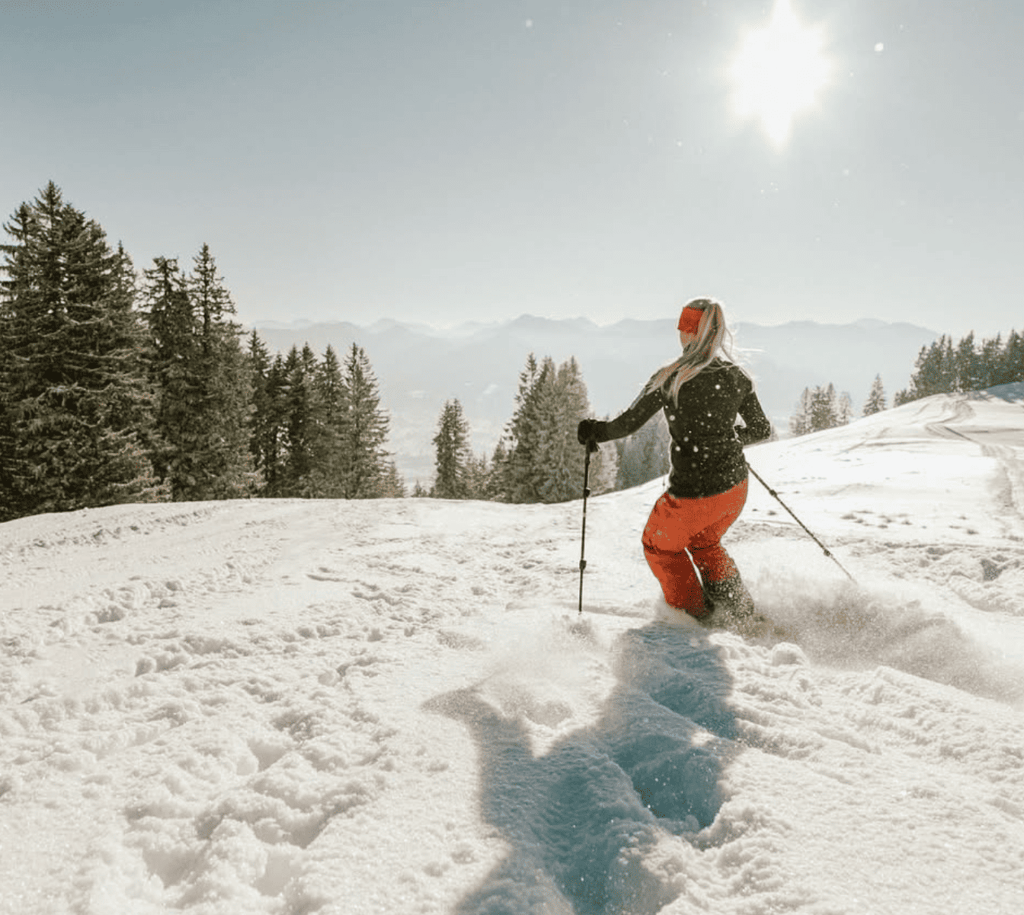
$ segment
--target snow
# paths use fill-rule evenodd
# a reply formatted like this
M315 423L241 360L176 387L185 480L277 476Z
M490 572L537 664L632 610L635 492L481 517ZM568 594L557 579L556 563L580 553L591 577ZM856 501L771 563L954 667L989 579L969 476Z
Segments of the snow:
M130 506L22 519L0 527L0 913L622 913L1018 913L1024 906L1024 391L1019 385L970 396L941 396L894 409L837 430L747 449L750 463L857 581L852 583L758 482L727 542L776 634L756 640L680 618L661 603L639 546L640 531L663 482L589 500L584 619L576 616L581 505L518 506L409 499L383 502L261 501Z

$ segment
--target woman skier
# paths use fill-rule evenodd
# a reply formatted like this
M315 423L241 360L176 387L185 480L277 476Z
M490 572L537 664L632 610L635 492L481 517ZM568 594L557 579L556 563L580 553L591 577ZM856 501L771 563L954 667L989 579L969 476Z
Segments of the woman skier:
M731 340L720 303L702 297L685 304L678 325L682 354L678 359L656 371L632 405L612 421L583 420L578 426L578 440L588 447L637 432L659 409L664 409L672 439L670 484L653 508L642 537L646 560L660 583L667 604L704 620L716 607L739 616L753 613L753 603L733 560L719 542L724 533L739 516L747 498L748 472L742 446L770 438L772 430L759 402L750 376L732 361ZM745 425L735 425L738 414Z

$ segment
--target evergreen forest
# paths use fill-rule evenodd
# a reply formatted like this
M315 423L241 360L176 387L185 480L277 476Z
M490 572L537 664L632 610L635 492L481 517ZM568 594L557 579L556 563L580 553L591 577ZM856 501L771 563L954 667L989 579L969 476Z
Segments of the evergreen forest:
M936 394L965 393L1000 385L1024 381L1024 336L1012 329L1004 340L1001 334L976 342L974 332L969 333L954 344L951 336L943 335L929 346L920 348L908 388L898 391L893 398L894 407ZM790 431L796 436L848 424L853 417L852 404L848 394L837 395L833 384L804 389L795 413L790 417ZM876 375L862 410L862 416L869 416L886 409L886 397L881 377Z
M367 353L355 343L340 356L330 345L321 356L306 347L272 355L256 330L247 335L236 319L236 307L207 244L185 265L161 255L139 271L121 244L112 248L101 225L65 200L62 190L51 181L34 200L21 204L6 223L0 277L0 520L126 503L267 497L353 499L403 497L407 492L388 447L390 419ZM528 502L569 500L578 496L584 455L575 438L576 424L591 412L580 366L572 359L562 365L530 356L521 377L513 415L492 457L470 453L468 426L457 399L444 405L435 440L438 473L429 491L418 484L412 495ZM594 461L593 491L606 491L616 486L617 450L611 447Z

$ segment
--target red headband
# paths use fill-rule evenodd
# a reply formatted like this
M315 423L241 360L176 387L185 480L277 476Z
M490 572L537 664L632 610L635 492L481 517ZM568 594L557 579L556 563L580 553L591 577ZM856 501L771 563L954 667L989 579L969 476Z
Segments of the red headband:
M678 324L678 330L690 334L697 334L700 321L704 313L702 309L687 306L682 310Z

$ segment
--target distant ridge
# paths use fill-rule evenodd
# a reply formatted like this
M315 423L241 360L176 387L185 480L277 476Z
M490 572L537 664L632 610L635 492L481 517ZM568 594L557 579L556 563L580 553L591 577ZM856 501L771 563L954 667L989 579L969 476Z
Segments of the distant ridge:
M348 322L261 322L255 327L272 351L285 352L292 346L309 345L320 356L330 343L340 355L354 342L365 348L381 386L383 401L393 416L391 444L399 467L409 481L429 481L433 472L433 437L444 400L458 398L470 423L474 450L491 452L512 413L518 377L530 352L562 362L573 355L581 365L595 415L614 415L629 405L653 370L679 355L674 320L627 318L610 325L598 325L586 318L554 319L525 314L509 321L489 323L472 322L449 329L383 319L367 327ZM890 403L895 392L908 386L919 350L939 337L937 332L910 324L864 319L841 325L802 321L770 326L741 322L734 327L739 355L755 377L764 408L780 432L786 428L803 388L833 383L839 393L848 392L858 416L876 374L880 374Z

